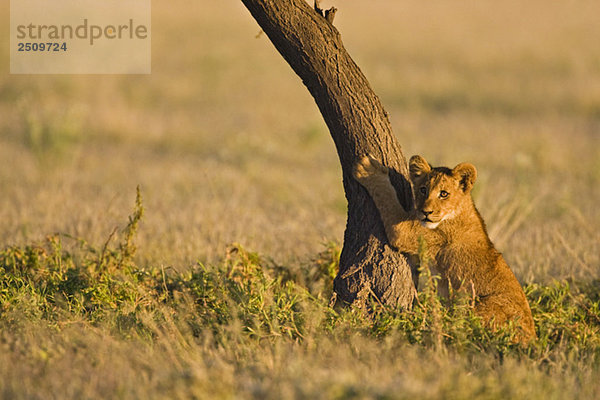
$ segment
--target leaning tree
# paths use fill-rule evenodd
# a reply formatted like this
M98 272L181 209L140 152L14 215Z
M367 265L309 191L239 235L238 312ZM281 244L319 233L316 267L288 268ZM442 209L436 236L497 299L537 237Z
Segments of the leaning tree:
M412 207L412 198L406 163L399 144L393 135L387 113L363 74L344 48L340 34L332 24L336 9L322 10L317 0L312 8L304 0L241 0L282 56L302 80L314 99L328 127L335 144L342 168L344 189L348 205L348 214L339 271L334 283L334 290L338 301L364 308L369 298L374 298L380 303L393 306L410 307L415 296L414 275L405 256L389 247L383 225L374 204L364 189L352 178L352 167L360 155L370 154L380 159L392 171L391 180L399 195L399 199L405 208Z

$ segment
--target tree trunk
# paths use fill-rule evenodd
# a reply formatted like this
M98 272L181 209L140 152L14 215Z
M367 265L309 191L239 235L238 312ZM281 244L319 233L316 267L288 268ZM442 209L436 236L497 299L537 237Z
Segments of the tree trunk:
M399 195L399 199L405 208L412 207L412 198L406 162L392 131L388 116L364 75L345 50L339 32L331 23L335 10L331 11L326 19L319 11L316 4L314 9L303 0L241 0L283 57L301 79L315 100L334 140L342 167L344 188L348 204L348 216L340 262L340 269L334 283L334 290L338 301L363 308L368 307L368 303L373 296L377 302L395 307L410 307L416 293L410 266L403 255L389 247L383 225L374 204L366 191L352 176L352 167L360 155L369 154L379 159L392 170L391 177Z

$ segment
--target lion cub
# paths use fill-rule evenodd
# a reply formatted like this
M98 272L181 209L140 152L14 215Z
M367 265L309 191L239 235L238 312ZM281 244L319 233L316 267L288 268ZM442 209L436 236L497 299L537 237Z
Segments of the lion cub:
M512 271L489 239L484 223L472 200L471 191L477 175L475 167L468 163L462 163L451 169L444 167L432 167L423 157L416 155L411 158L409 164L410 177L415 194L415 210L407 213L398 201L396 192L388 177L388 169L376 160L367 156L363 157L354 167L354 176L368 191L380 213L390 245L403 252L416 255L419 250L419 237L423 238L426 244L426 256L432 263L432 269L440 275L439 290L441 295L447 297L449 283L454 290L463 287L470 292L474 291L477 301L475 311L485 322L493 327L512 319L516 320L521 329L520 340L526 342L536 337L531 311L524 293Z

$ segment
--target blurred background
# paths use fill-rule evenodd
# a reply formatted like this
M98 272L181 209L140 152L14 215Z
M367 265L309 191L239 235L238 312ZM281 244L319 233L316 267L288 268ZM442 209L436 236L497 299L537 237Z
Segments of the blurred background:
M101 247L115 226L123 226L134 205L136 185L141 185L146 213L139 230L137 257L144 263L185 268L197 261L212 263L223 257L228 244L236 242L284 265L298 264L318 253L328 241L342 241L346 210L339 163L332 140L311 96L239 1L172 1L152 4L152 75L9 75L7 28L0 33L0 247L35 242L54 232L70 233ZM474 196L494 241L523 283L570 277L598 277L600 270L600 112L600 2L589 0L564 2L530 1L442 1L345 0L325 3L339 8L335 21L346 47L383 101L405 155L421 154L433 164L453 166L462 161L474 162L480 172ZM0 3L0 17L9 22L9 2Z

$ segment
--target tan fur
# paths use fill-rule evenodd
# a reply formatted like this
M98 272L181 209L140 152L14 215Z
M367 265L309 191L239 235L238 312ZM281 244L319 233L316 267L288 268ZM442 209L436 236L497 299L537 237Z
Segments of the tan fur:
M531 311L522 288L502 256L494 247L488 236L484 223L472 200L471 191L477 176L476 168L470 163L462 163L451 169L443 167L433 168L422 156L413 156L408 165L415 195L415 210L407 213L398 201L396 192L390 182L387 168L371 157L363 157L354 167L354 177L366 188L373 199L381 215L390 244L400 251L416 255L419 250L419 237L424 238L427 248L426 257L432 261L434 272L440 275L439 291L441 295L447 296L449 283L455 291L462 288L475 293L477 299L476 312L489 325L494 327L509 320L515 320L521 329L519 340L526 342L536 337Z

